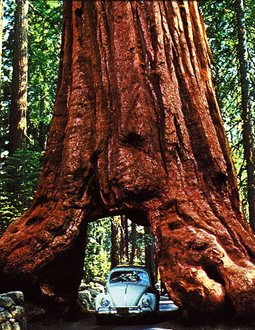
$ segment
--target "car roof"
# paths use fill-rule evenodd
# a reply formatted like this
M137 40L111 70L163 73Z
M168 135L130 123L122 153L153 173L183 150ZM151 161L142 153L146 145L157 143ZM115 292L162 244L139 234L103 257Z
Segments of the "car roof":
M113 267L115 268L111 269L110 273L117 271L135 270L139 270L144 271L148 273L148 271L145 267L139 266L116 266L118 267Z

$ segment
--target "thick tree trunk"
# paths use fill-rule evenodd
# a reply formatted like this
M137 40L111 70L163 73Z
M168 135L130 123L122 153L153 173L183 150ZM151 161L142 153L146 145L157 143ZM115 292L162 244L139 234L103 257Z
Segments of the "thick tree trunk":
M21 218L9 227L0 242L0 282L1 290L14 287L24 290L28 296L36 294L60 303L70 302L75 296L82 270L87 221L108 214L126 214L131 219L151 226L156 237L158 246L157 256L161 277L173 299L182 309L185 316L215 317L231 305L237 316L254 316L255 266L255 242L253 234L243 215L233 166L217 103L209 69L208 48L203 24L196 1L85 1L64 1L64 32L59 87L45 157L43 169L33 204Z
M27 62L28 40L28 0L16 0L17 7L15 13L15 35L13 55L13 64L12 87L12 91L10 111L10 122L9 145L9 154L11 155L19 148L21 148L25 140L27 126L26 122L27 100L27 89L28 69Z

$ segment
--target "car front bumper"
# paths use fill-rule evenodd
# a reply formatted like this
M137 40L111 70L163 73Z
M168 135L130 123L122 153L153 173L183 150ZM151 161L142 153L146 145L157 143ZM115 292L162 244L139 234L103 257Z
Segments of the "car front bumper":
M98 310L98 314L113 315L124 315L122 316L134 314L139 314L147 312L151 312L153 311L151 307L132 306L122 307L114 307L110 306L108 307L100 307Z

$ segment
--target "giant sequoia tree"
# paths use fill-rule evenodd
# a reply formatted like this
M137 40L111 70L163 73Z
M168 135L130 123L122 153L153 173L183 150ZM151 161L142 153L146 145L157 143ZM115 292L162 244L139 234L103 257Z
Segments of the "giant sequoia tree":
M237 316L249 316L254 314L255 268L255 241L251 230L244 218L239 198L234 170L216 99L209 68L210 58L202 19L195 1L75 1L64 1L64 16L63 39L58 91L43 167L37 191L31 206L23 216L9 227L0 242L0 284L2 292L8 288L19 288L32 297L61 304L70 303L75 299L82 273L87 221L110 214L126 214L135 221L151 226L158 243L157 257L161 275L172 298L181 307L187 317L192 318L194 311L202 316L217 315L231 308Z

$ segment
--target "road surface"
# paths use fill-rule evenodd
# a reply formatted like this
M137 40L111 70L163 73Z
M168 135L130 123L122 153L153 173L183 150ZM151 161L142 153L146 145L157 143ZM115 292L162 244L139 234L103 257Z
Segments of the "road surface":
M51 319L33 322L28 322L27 330L163 330L167 329L174 330L255 330L255 322L248 324L239 324L236 322L227 322L211 325L189 326L183 326L179 317L177 309L173 302L169 300L165 297L161 297L159 311L150 315L146 315L146 318L137 317L127 318L115 318L106 324L101 325L97 324L96 318L94 313L92 313L87 317L74 322L69 322L58 319Z
M170 325L168 324L168 320L174 317L174 313L178 308L165 296L160 299L159 311L145 316L136 316L128 318L124 318L112 317L107 324L99 325L96 320L95 314L93 313L86 318L84 318L75 322L65 322L59 319L54 319L32 322L28 322L28 330L79 330L83 329L90 330L157 330L172 329Z

